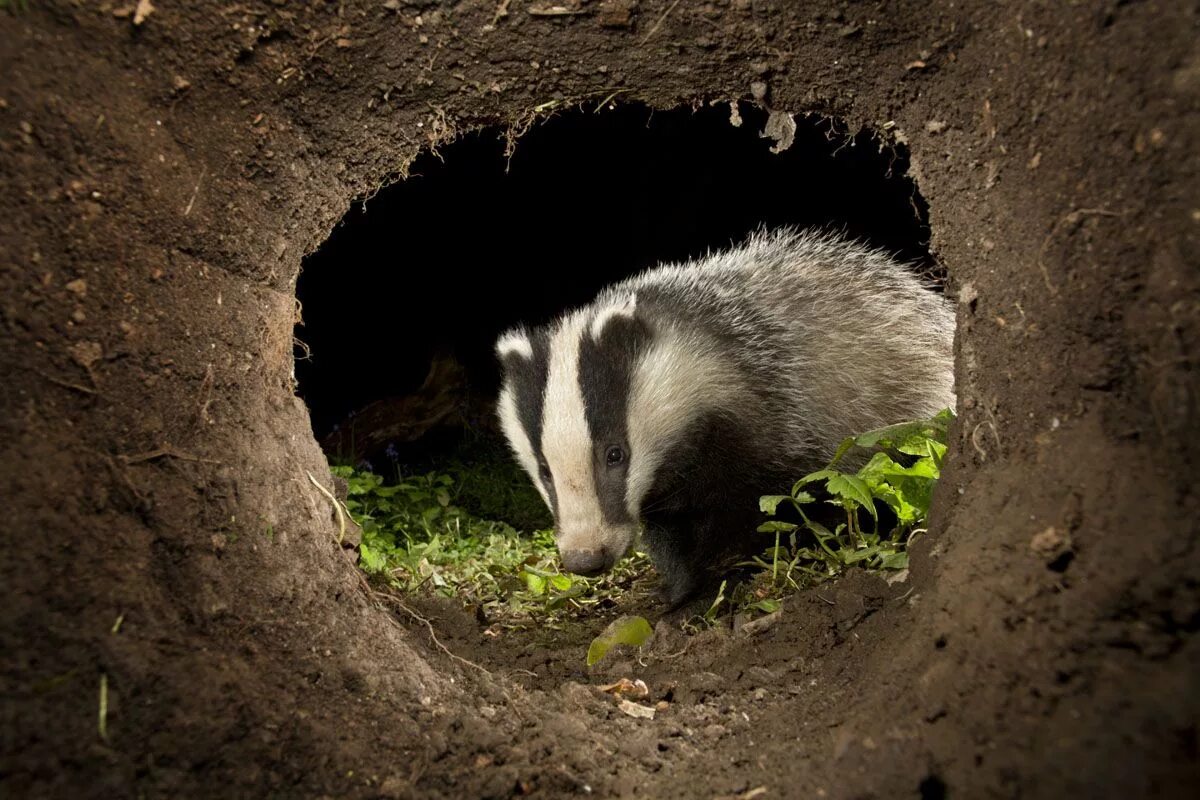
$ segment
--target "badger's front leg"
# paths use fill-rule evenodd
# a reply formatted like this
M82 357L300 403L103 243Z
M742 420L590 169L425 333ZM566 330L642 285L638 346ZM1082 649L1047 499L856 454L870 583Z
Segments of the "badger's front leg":
M718 536L723 526L719 520L709 515L676 514L647 523L644 538L645 547L661 577L660 592L670 611L678 610L700 589L718 551Z

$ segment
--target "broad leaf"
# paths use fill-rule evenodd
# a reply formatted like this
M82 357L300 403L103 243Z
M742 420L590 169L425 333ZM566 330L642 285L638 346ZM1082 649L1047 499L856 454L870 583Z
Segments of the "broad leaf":
M598 636L591 643L588 649L586 662L589 667L601 660L614 646L625 645L640 647L648 640L654 632L646 619L640 616L627 616L617 619L612 623Z

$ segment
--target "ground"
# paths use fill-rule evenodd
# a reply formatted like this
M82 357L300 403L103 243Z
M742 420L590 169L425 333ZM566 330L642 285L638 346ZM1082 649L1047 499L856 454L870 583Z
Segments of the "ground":
M1196 9L1185 2L976 3L605 0L601 2L253 2L224 5L27 0L0 4L0 358L0 475L9 532L0 571L4 587L0 780L5 796L352 796L943 797L1180 796L1199 779L1200 571L1196 557L1196 346L1200 313ZM475 127L504 124L516 137L544 112L613 93L661 109L737 98L871 128L906 143L959 314L956 373L960 413L932 521L902 585L856 575L790 602L776 626L753 635L658 636L642 660L613 661L592 675L581 666L585 637L485 639L478 622L451 606L380 607L339 545L329 504L307 477L330 478L291 380L296 273L353 201L402 176L415 156ZM667 707L652 720L628 718L592 687L616 677L640 677Z

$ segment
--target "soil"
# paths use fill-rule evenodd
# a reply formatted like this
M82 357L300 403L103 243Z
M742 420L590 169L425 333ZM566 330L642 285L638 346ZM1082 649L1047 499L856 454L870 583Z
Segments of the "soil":
M1193 3L1009 4L618 0L553 4L424 0L162 5L32 0L0 9L0 404L0 477L7 519L0 578L6 590L0 633L0 787L6 797L216 796L481 797L535 796L762 797L1181 797L1200 780L1200 561L1196 557L1198 259L1200 51ZM448 604L385 608L339 546L330 503L312 482L332 483L291 379L298 267L357 199L400 177L419 152L482 126L505 125L516 138L542 113L614 93L657 109L760 96L773 110L830 117L905 141L958 312L958 422L931 524L901 585L857 575L790 600L777 624L754 635L709 632L684 640L663 629L640 660L622 655L589 673L582 664L590 629L486 636L478 621ZM628 717L594 686L637 676L666 707L651 720Z

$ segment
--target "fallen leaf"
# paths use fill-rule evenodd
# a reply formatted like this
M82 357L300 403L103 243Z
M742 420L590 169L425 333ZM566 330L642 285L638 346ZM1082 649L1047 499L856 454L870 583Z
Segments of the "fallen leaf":
M645 618L638 616L624 616L614 621L598 636L591 643L588 650L586 663L590 667L603 658L612 647L619 645L642 646L653 634L653 630Z
M631 695L641 699L649 695L649 691L647 685L640 679L633 681L627 678L621 678L620 680L608 685L599 687L600 691L611 694L617 697L624 695Z
M621 700L618 706L619 710L631 717L647 719L654 719L656 713L655 708L646 706L627 700Z

